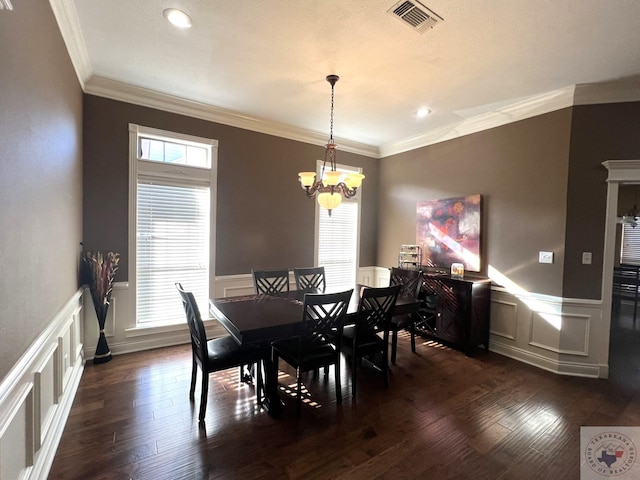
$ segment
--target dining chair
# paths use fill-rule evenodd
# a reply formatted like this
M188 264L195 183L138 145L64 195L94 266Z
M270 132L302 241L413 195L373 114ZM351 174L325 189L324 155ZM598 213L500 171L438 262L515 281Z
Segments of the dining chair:
M275 295L291 291L290 290L289 279L289 272L286 268L285 270L252 270L253 281L256 294Z
M294 268L294 274L297 290L306 293L324 293L326 289L326 282L324 265L317 267Z
M296 393L296 415L300 417L302 400L302 373L334 365L336 401L339 405L342 401L341 384L340 379L341 341L344 319L353 290L329 294L305 294L300 335L296 337L278 340L272 343L272 359L273 367L277 372L280 358L296 369L297 388Z
M355 323L344 327L342 339L342 350L351 361L352 377L352 396L356 397L357 371L363 357L381 354L382 359L379 366L382 372L385 389L389 387L388 364L389 325L400 289L400 284L388 287L374 288L363 287L360 293L358 312Z
M391 267L390 286L397 285L401 286L399 295L417 298L419 294L422 283L422 271L418 270L413 270ZM415 342L415 323L419 320L414 313L404 315L393 316L390 323L390 329L392 333L392 340L391 363L396 364L398 332L403 329L409 329L411 340L411 352L416 353Z
M261 364L265 354L265 350L255 345L239 345L231 335L224 336L213 339L207 339L206 333L196 301L192 293L184 290L180 283L175 283L176 287L182 299L190 334L192 350L192 371L189 398L194 401L195 388L198 366L202 373L201 393L199 415L199 422L203 424L206 412L209 378L210 373L250 364ZM262 379L262 368L257 368L257 381L256 396L258 404L262 403L263 380Z

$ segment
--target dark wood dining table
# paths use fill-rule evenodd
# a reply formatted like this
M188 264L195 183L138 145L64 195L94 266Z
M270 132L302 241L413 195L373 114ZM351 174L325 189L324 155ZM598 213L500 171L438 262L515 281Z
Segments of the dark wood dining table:
M239 344L263 344L266 348L271 341L295 336L299 334L302 319L304 295L295 290L281 295L252 295L211 299L209 303L211 316L217 319L221 324ZM282 405L277 389L277 371L271 360L270 355L266 355L265 362L265 401L270 415L277 416L281 413ZM411 296L398 296L393 315L400 315L417 312L421 301ZM362 285L356 285L352 294L344 324L354 323L356 319L361 288L368 288Z

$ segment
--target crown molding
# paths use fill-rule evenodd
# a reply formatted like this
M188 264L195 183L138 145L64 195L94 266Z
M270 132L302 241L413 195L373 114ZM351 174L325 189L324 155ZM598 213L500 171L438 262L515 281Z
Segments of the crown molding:
M400 141L388 144L380 147L380 156L384 157L408 151L497 127L536 116L565 108L573 105L574 91L574 85L562 89L535 96L491 112L484 113L462 121L432 130L423 134Z
M92 70L81 29L76 10L73 2L69 0L48 0L52 9L75 71L82 89L84 89L86 82L92 75Z
M297 127L237 113L229 110L135 86L102 77L92 76L85 84L84 91L89 94L188 116L261 133L272 135L311 144L324 146L327 141L326 135ZM375 158L379 158L379 152L377 147L344 139L335 138L340 150Z
M633 102L640 101L640 81L625 80L621 81L617 81L587 84L580 84L576 86L576 90L574 98L574 105L584 105L597 104L616 103Z
M501 126L511 123L576 105L585 105L615 103L632 102L640 101L640 82L629 80L598 83L574 85L532 97L497 110L483 114L400 141L380 146L380 156L384 157L412 150L466 135Z
M202 119L231 126L311 144L325 146L327 139L325 135L298 127L240 114L232 111L135 86L93 75L88 54L73 1L69 0L49 0L81 87L85 93ZM619 81L574 85L532 97L497 110L479 115L402 140L378 147L349 140L336 138L340 150L375 158L382 158L464 136L576 105L601 104L640 101L640 82L634 79L626 79Z

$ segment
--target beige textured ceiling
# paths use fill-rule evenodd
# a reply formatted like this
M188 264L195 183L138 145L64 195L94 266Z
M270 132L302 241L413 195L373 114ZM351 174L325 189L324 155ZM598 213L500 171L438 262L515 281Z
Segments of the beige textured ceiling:
M89 84L97 78L104 78L228 110L244 116L297 127L328 135L330 88L324 77L332 72L341 76L336 88L334 133L336 137L379 147L419 136L436 129L454 128L469 119L542 94L575 85L622 80L634 83L640 76L640 0L429 0L422 3L445 19L434 28L421 35L386 12L398 1L394 0L53 0L75 9L78 21L75 39L86 51L85 79ZM167 7L183 8L193 19L192 29L179 30L167 23L161 12ZM423 105L433 110L429 116L419 121L414 114Z

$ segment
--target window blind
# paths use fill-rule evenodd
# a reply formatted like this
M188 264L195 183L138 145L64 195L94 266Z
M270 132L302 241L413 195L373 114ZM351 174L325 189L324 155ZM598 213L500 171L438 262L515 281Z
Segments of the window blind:
M204 318L208 310L209 256L209 199L210 187L180 186L139 181L137 187L137 232L136 267L137 323L141 325L178 323L185 321L185 313L175 286L175 282L180 282L186 290L193 292Z
M640 226L635 227L635 228L628 224L624 224L623 223L621 256L621 263L628 264L640 264Z
M321 207L319 210L318 241L318 265L324 266L327 285L327 292L334 292L343 291L354 287L356 279L356 272L358 209L358 202L343 200L342 204L333 211L330 218L327 211Z

